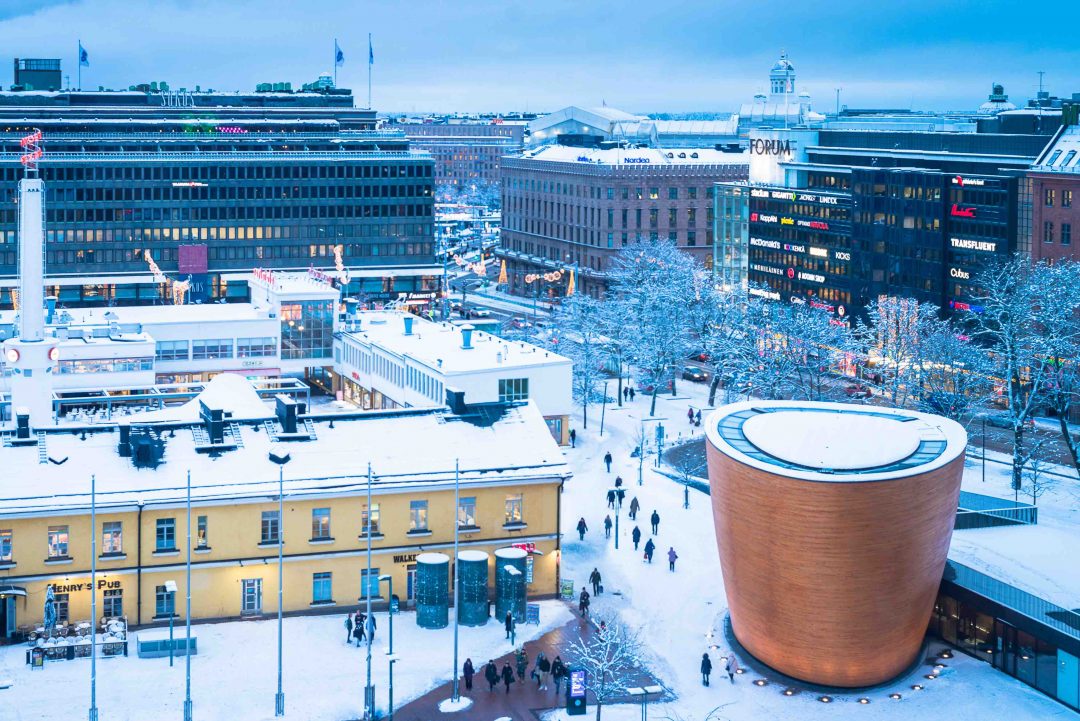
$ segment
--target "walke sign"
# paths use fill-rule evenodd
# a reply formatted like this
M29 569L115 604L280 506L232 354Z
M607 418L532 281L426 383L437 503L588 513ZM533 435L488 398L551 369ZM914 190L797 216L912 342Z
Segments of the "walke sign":
M756 138L749 141L749 149L751 154L764 155L778 155L791 153L791 143L790 139L768 139Z

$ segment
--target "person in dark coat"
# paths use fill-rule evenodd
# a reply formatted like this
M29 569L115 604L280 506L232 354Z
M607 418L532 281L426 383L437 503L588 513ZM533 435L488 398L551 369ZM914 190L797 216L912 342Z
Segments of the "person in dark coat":
M700 408L696 413L695 426L700 427L702 423L702 416Z
M595 566L588 579L593 588L593 595L599 595L599 587L602 581L601 575Z
M537 661L537 674L538 690L547 690L547 683L552 664L543 653L540 653Z
M484 674L486 679L489 684L489 692L493 692L499 681L499 672L493 660L489 660L488 664L486 665Z
M375 615L373 612L366 620L366 630L371 643L374 643L375 634L376 626Z
M610 473L612 460L613 460L610 451L605 453L604 460L608 473Z
M651 515L652 534L654 535L658 534L658 528L660 521L660 517L657 511L655 509Z
M583 517L579 519L576 527L579 534L579 540L583 540L585 534L588 529L584 518Z
M571 442L572 448L576 448L576 429L570 429L569 434L569 438Z
M625 497L625 489L621 488L617 488L615 491L617 503L619 508L623 505Z
M628 386L623 388L622 393L624 401L625 400L629 400L629 388Z
M632 499L629 506L629 518L632 520L636 520L636 516L640 508L640 504L638 500L635 495Z
M555 684L556 695L559 696L561 684L563 677L567 675L567 670L560 656L557 655L552 663L552 674Z
M470 658L467 658L463 667L463 674L465 681L466 690L472 690L472 680L475 673L475 670Z
M634 546L634 551L638 550L639 543L642 535L639 527L635 525L632 532L632 539Z
M688 407L688 419L691 425L693 425L695 420L695 415L694 411L692 407Z
M524 679L528 664L528 655L523 646L515 652L515 661L517 676L519 681Z
M675 568L675 563L678 558L677 554L673 547L669 547L668 555L669 565L669 571L674 572Z
M606 494L608 508L614 508L615 504L616 495L614 489L609 489Z
M650 539L648 539L644 548L644 553L646 561L651 564L652 559L655 549L655 545L650 537Z
M712 663L707 652L703 654L700 666L703 684L705 686L709 686L709 679L712 669Z
M610 515L606 515L604 520L605 536L606 538L610 538L611 534L612 522Z
M587 618L590 601L590 597L586 589L583 588L579 597L579 613Z
M621 476L617 476L614 485L616 489L621 487L623 483L623 478L622 480Z
M358 614L353 626L353 637L356 641L357 648L358 648L365 639L365 635L362 621L360 621L360 615Z
M353 626L352 613L347 614L344 625L347 630L346 643L350 645L352 638Z
M632 403L635 399L636 394L635 389L631 386L629 389L629 394L630 400Z
M508 610L506 614L504 619L504 623L506 634L506 639L510 639L512 633L514 629L514 621L513 617L512 612Z
M501 673L501 677L506 689L508 695L511 684L514 683L514 673L508 661L504 665Z

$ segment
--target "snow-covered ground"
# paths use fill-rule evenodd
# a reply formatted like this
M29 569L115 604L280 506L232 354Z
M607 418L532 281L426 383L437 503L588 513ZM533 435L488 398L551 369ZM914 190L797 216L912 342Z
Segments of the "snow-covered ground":
M682 508L682 487L646 466L643 485L637 486L638 461L629 457L642 415L648 415L648 400L640 395L628 409L607 408L603 439L599 435L599 409L591 409L588 431L575 418L579 448L567 452L575 475L564 493L563 531L564 535L563 574L581 586L594 566L602 573L606 594L593 600L592 611L617 613L645 636L651 654L650 669L675 695L676 701L650 705L650 718L668 718L678 721L788 719L795 721L844 717L887 719L975 718L1020 721L1054 718L1076 718L1072 711L987 665L957 652L938 680L924 680L924 666L884 689L868 692L869 705L858 704L859 694L841 694L831 703L821 703L811 692L785 697L777 685L753 686L753 672L738 677L734 687L715 673L711 687L702 687L699 671L700 654L709 651L715 665L728 650L720 628L727 609L708 496L691 490L689 510ZM953 535L954 558L994 572L1007 580L1018 579L1029 568L1028 588L1052 595L1045 583L1056 566L1064 597L1080 589L1079 575L1062 568L1065 558L1076 558L1077 554L1062 554L1063 545L1080 553L1080 521L1075 512L1075 481L1059 498L1049 493L1040 500L1040 526L964 531ZM605 495L618 474L628 486L626 504L636 495L642 507L638 519L645 540L649 537L648 515L656 508L661 518L654 564L646 565L629 538L633 528L623 507L618 551L604 535ZM686 417L688 406L703 407L707 388L683 382L678 388L678 399L661 396L656 410L669 435L700 435L701 429L691 429ZM991 481L990 465L984 485L978 463L968 462L965 489L1009 498L1008 479ZM603 718L619 721L641 718L638 706L606 707ZM573 528L582 515L591 529L582 543ZM673 546L679 557L674 574L668 571L665 555ZM615 461L610 475L605 473L602 458L610 450ZM899 702L887 698L894 691L903 694ZM919 683L927 688L914 693L910 686ZM561 711L544 718L562 719ZM645 422L651 438L653 421ZM978 555L990 559L976 564Z
M200 653L192 658L192 692L195 718L201 721L243 721L274 718L274 698L276 690L276 620L194 625ZM345 645L344 613L326 616L294 617L284 619L284 688L287 718L296 721L340 721L361 718L366 670L366 648ZM24 645L0 650L0 679L11 679L13 687L0 691L0 721L40 721L85 718L90 696L89 659L48 663L44 670L31 671L24 663ZM183 656L169 669L168 658L139 659L132 645L130 656L98 660L98 706L102 720L147 721L182 718L185 672ZM394 642L394 694L396 707L451 679L452 629L422 630L416 626L414 612L395 615ZM468 656L478 665L512 650L500 623L493 620L481 628L460 627L460 666ZM388 682L388 630L386 613L379 613L372 653L372 677L379 709L386 709ZM566 623L572 617L563 602L541 602L541 625L519 625L518 644Z

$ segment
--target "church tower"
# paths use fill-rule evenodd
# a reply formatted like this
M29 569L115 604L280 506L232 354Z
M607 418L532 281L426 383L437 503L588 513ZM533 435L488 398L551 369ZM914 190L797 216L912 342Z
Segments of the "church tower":
M797 104L797 98L795 86L795 69L788 59L786 51L782 51L780 58L774 65L770 72L770 103L784 103L786 99L790 104Z

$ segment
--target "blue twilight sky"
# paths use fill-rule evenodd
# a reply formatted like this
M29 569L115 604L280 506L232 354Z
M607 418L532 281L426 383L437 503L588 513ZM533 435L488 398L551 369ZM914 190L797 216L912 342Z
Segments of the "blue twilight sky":
M10 57L61 57L74 83L78 38L89 52L90 67L83 69L83 88L120 87L161 79L173 86L252 90L257 82L289 80L296 87L332 67L335 36L347 57L339 72L339 85L354 87L360 105L366 101L368 32L374 34L373 105L383 111L553 110L566 105L609 105L631 111L732 111L766 85L768 69L784 47L798 71L799 89L811 92L818 110L832 110L838 86L843 103L856 106L968 109L983 103L993 82L1001 82L1017 105L1035 93L1039 70L1046 71L1046 87L1056 95L1080 92L1079 4L1072 0L1041 3L963 0L847 0L817 1L727 0L355 0L0 0L0 84L12 83Z

